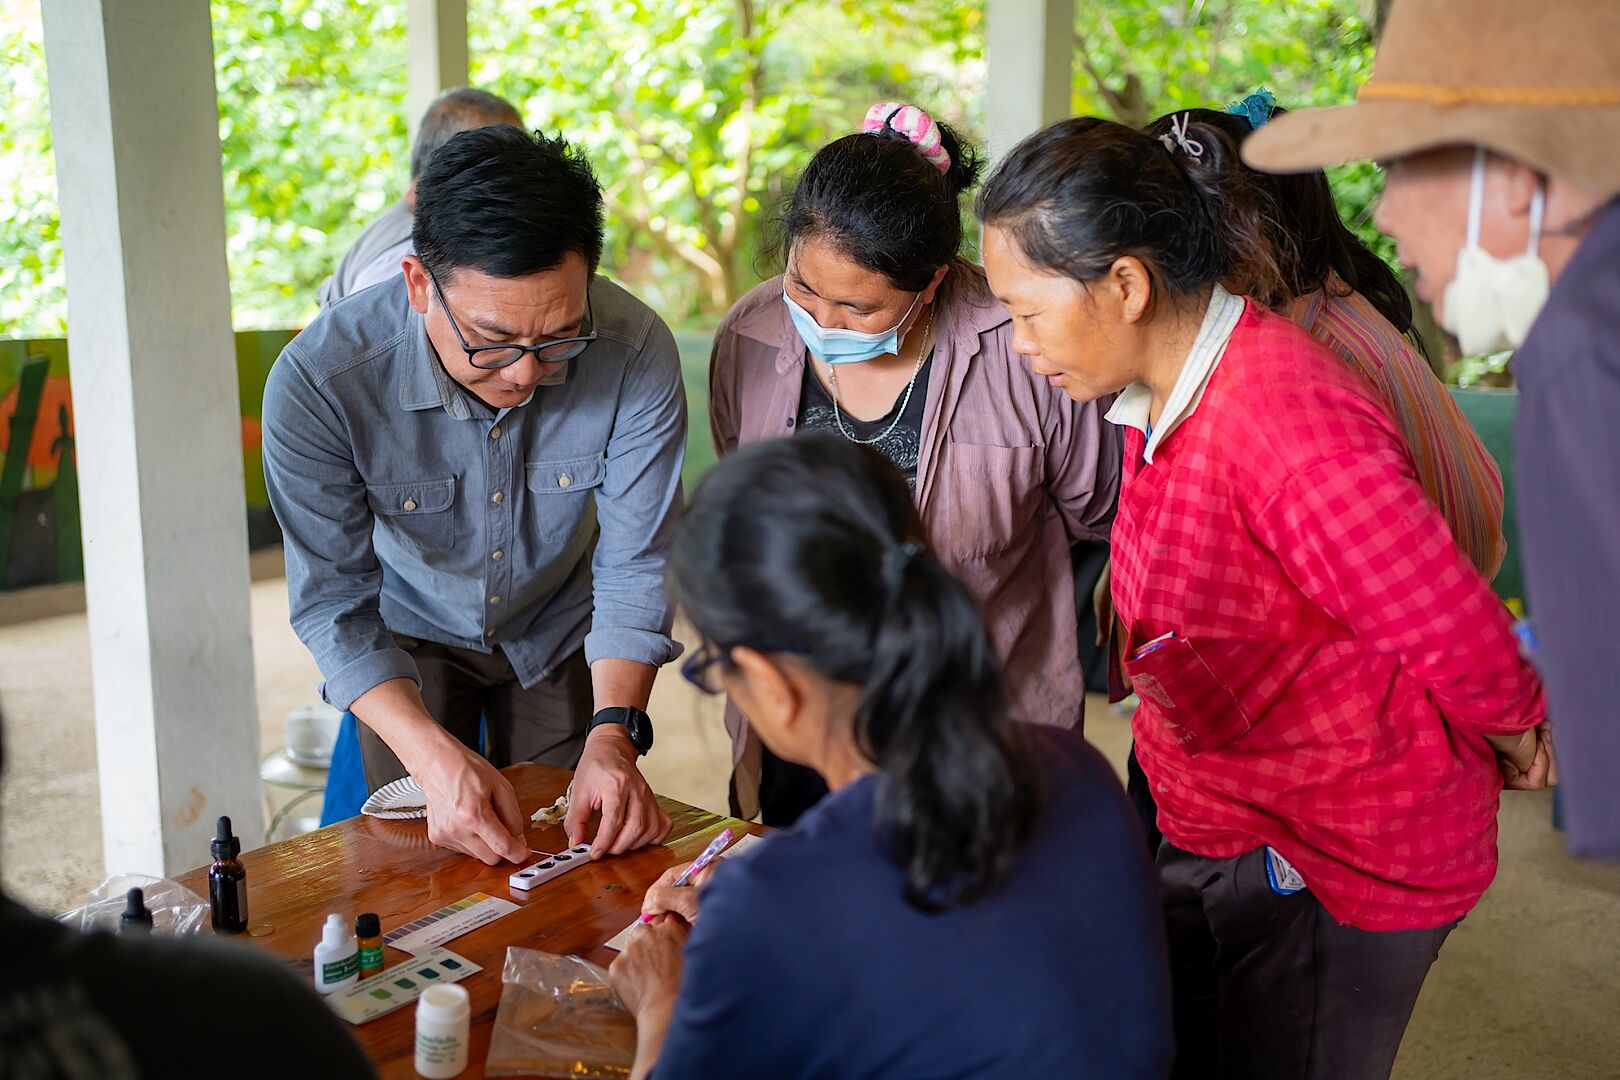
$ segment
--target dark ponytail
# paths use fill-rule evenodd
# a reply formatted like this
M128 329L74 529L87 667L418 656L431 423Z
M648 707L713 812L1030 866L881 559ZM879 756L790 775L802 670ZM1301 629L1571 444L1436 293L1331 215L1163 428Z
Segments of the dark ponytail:
M1185 161L1190 174L1203 186L1217 192L1226 207L1224 234L1232 255L1228 287L1275 309L1302 295L1332 286L1335 274L1347 290L1360 293L1402 334L1410 334L1412 323L1411 301L1398 276L1342 222L1326 175L1320 170L1290 175L1263 174L1242 164L1239 147L1253 130L1248 117L1204 108L1172 112L1151 122L1144 130L1152 138L1174 137L1174 128L1185 122L1187 135L1206 150L1197 161ZM1287 111L1277 107L1270 115L1283 115Z
M701 482L671 549L671 592L704 639L724 651L745 646L764 653L785 653L829 679L863 688L851 727L857 747L880 771L876 818L881 841L906 872L905 898L920 909L933 910L972 900L999 885L1033 826L1040 793L1033 765L1007 716L997 664L981 619L963 586L923 547L922 530L905 480L883 456L834 436L807 435L753 445L723 460Z
M961 196L975 185L982 169L982 157L948 125L936 121L942 146L951 159L948 169L941 173L905 135L888 127L877 133L856 133L837 139L817 151L788 196L768 248L781 266L795 243L811 237L828 241L857 265L885 276L896 289L915 293L925 288L940 267L957 261L963 238Z
M1032 264L1087 284L1104 276L1118 258L1129 255L1143 262L1158 289L1175 298L1187 298L1226 276L1233 258L1220 217L1224 204L1219 191L1198 182L1179 159L1183 153L1125 125L1095 118L1073 118L1052 125L1021 141L995 171L978 199L977 210L985 224L1006 230Z

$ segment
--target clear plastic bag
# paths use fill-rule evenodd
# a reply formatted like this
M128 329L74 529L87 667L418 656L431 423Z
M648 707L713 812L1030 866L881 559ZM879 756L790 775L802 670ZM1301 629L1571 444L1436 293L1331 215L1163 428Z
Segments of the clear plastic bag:
M180 935L198 933L210 916L209 904L195 893L171 880L128 874L109 878L90 893L84 906L59 916L58 921L86 932L97 930L116 932L119 928L121 914L126 910L128 890L135 888L143 889L143 902L153 919L152 933L168 935Z
M487 1077L530 1076L625 1079L633 1066L636 1043L636 1022L607 982L605 970L576 956L562 956L509 946L502 975L503 989L486 1062Z

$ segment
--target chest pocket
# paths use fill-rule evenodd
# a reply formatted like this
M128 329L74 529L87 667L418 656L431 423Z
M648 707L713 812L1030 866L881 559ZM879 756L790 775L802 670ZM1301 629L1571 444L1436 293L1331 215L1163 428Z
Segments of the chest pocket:
M1013 447L951 441L946 444L935 497L939 502L939 512L927 515L942 524L935 537L947 554L959 559L978 559L998 554L1030 538L1030 529L1044 499L1042 450L1035 446Z
M559 540L571 535L581 522L594 513L594 498L605 477L605 457L601 453L582 457L554 461L529 463L526 467L526 485L534 500L534 510L540 534L545 540Z
M413 547L426 551L443 551L452 548L455 539L454 512L455 479L450 478L401 484L367 485L367 501L378 521L387 532Z

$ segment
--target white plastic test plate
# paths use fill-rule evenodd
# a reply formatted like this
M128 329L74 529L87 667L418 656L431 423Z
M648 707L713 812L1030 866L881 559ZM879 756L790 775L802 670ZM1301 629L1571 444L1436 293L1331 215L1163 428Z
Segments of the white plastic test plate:
M590 845L579 845L561 853L547 856L539 861L512 874L508 883L513 890L528 891L579 866L589 862Z

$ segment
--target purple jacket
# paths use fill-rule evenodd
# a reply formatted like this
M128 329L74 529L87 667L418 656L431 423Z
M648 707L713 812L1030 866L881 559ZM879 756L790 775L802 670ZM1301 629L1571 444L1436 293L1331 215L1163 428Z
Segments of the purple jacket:
M1518 511L1531 619L1540 642L1536 661L1543 672L1560 773L1570 849L1575 855L1620 858L1620 201L1609 203L1556 283L1547 304L1512 362L1520 392L1516 434Z
M1083 718L1084 679L1079 660L1070 545L1080 538L1107 539L1116 507L1121 467L1119 431L1102 421L1110 400L1079 404L1052 388L1010 349L1011 316L994 300L977 269L959 264L955 286L939 303L937 343L925 406L916 488L919 510L935 553L961 579L981 607L1019 720L1076 728ZM727 315L715 337L710 374L710 418L716 449L722 456L753 441L794 434L805 372L805 344L791 325L778 276L753 289ZM758 749L739 714L728 708L736 766L735 791L744 814L757 810Z

